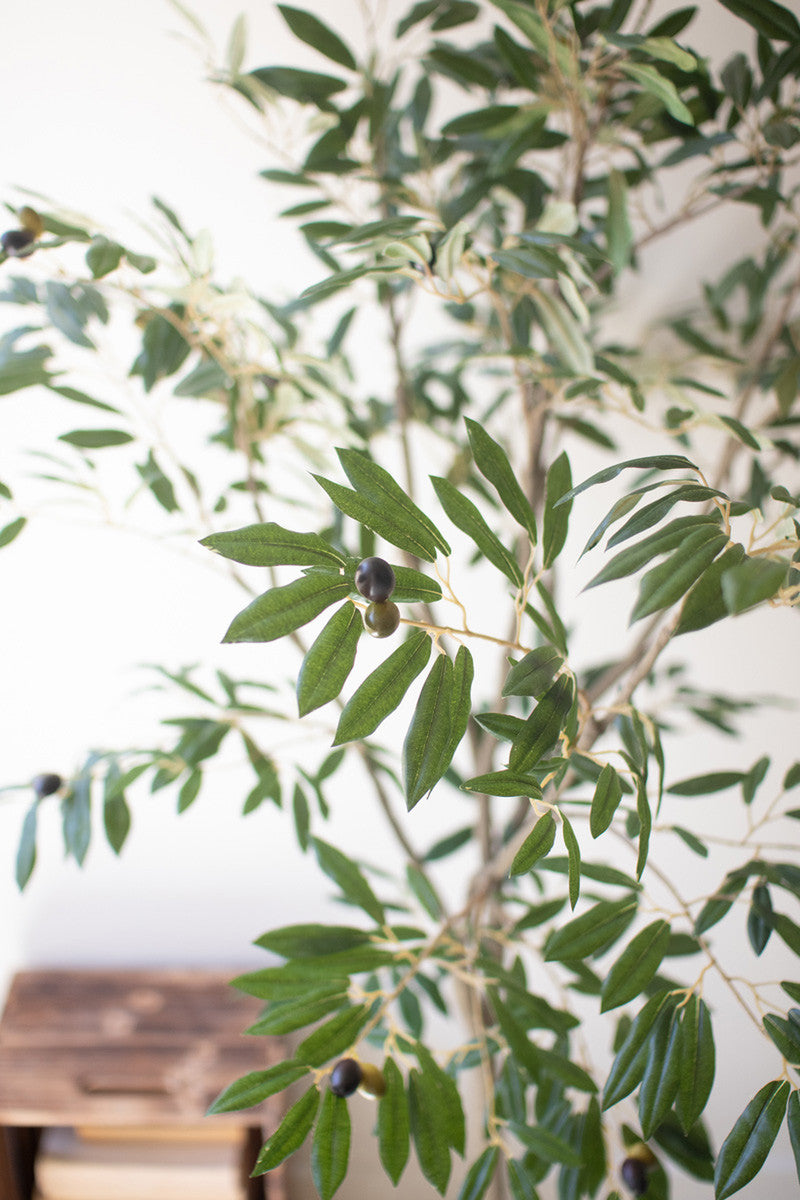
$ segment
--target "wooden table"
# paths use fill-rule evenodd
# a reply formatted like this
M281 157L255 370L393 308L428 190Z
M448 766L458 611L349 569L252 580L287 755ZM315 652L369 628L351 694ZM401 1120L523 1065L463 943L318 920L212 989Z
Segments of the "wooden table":
M278 1039L243 1036L261 1012L261 1002L228 986L236 970L28 970L14 976L0 1023L0 1200L31 1200L36 1149L42 1128L49 1125L138 1126L173 1128L205 1121L233 1124L246 1132L248 1176L263 1140L262 1127L271 1130L280 1120L275 1104L206 1118L207 1108L221 1090L244 1073L265 1068L282 1056ZM248 1200L284 1200L281 1171L248 1181Z

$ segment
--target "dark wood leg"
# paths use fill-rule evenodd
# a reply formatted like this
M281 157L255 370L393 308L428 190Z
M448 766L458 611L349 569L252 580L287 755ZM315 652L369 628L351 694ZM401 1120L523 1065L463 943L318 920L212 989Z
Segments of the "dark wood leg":
M0 1130L0 1197L4 1200L30 1200L33 1190L35 1156L41 1131L36 1128L3 1126Z
M245 1150L245 1172L247 1179L247 1200L265 1200L270 1193L267 1181L268 1176L258 1176L251 1179L250 1174L254 1166L263 1143L263 1132L261 1126L251 1126L246 1129ZM283 1200L279 1196L275 1200Z

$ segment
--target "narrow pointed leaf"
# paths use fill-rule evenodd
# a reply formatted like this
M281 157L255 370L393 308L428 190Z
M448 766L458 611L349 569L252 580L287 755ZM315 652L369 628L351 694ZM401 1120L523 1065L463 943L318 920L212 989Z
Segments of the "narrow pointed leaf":
M200 544L225 557L244 564L263 567L281 565L328 566L335 570L345 564L345 558L316 533L302 533L286 529L274 523L265 523L246 526L235 530L213 534L201 540Z
M96 449L123 445L134 441L133 435L125 431L109 429L82 429L59 435L60 440L81 449Z
M347 85L346 81L329 75L297 68L284 66L266 66L248 73L262 84L278 93L303 104L309 104L324 110L329 110L333 107L330 101L331 96L346 89Z
M657 499L642 507L629 518L609 539L607 548L611 549L625 541L646 531L659 523L679 502L696 503L707 501L719 497L725 498L723 494L712 488L691 482L679 485Z
M759 558L745 558L743 561L729 568L721 577L721 588L727 611L732 614L741 613L773 597L785 582L789 564L785 562Z
M627 195L627 187L624 174L613 168L608 175L608 197L606 223L606 253L617 275L629 264L634 241L632 228L628 212Z
M628 896L616 901L600 901L587 911L558 928L548 937L545 948L545 961L566 961L583 958L605 951L622 935L636 915L638 904L636 896Z
M15 876L18 889L23 890L30 878L35 866L37 850L36 845L38 817L38 800L28 808L24 819L15 862Z
M569 497L572 486L571 469L566 452L562 452L551 465L547 474L542 543L543 553L543 566L550 567L562 550L566 539L572 502Z
M402 1074L393 1059L387 1059L382 1067L386 1088L378 1107L378 1135L380 1159L384 1169L396 1187L407 1163L410 1147L410 1129L408 1103Z
M444 1195L450 1175L451 1165L451 1155L449 1145L441 1135L441 1114L438 1095L421 1071L412 1069L409 1075L408 1091L410 1126L415 1148L422 1173L440 1194Z
M363 628L361 613L349 600L331 618L317 637L305 656L297 681L298 716L302 717L338 696L354 664L358 644Z
M637 880L641 878L647 859L652 828L652 815L649 803L645 781L640 776L637 780L637 815L639 819L639 843L636 870Z
M794 14L788 9L774 0L719 0L723 5L767 38L797 43L800 38L800 24Z
M331 1200L345 1178L350 1150L351 1126L348 1105L344 1099L327 1090L324 1094L313 1138L311 1150L311 1174L321 1200Z
M787 1081L774 1080L762 1087L747 1106L722 1144L716 1163L714 1180L716 1200L723 1200L741 1189L758 1174L776 1138L784 1117L791 1088Z
M672 606L687 592L726 545L728 539L725 534L712 529L701 528L688 535L680 549L663 562L646 573L642 579L637 600L631 615L631 622Z
M123 790L118 785L121 778L120 773L109 771L105 779L103 806L103 825L107 840L115 854L120 854L131 827L131 813ZM199 789L202 773L196 770L191 773L181 789L179 804L179 811L183 811L182 801L185 789L194 789L195 797Z
M453 675L450 708L450 733L440 766L442 775L447 770L466 732L471 712L471 692L474 675L474 663L470 651L463 645L458 649L453 665Z
M787 1112L787 1122L791 1145L795 1161L797 1176L800 1183L800 1095L797 1090L793 1090L789 1098Z
M434 786L446 769L441 765L450 739L453 684L453 663L446 654L439 654L423 685L403 747L404 776L407 806L409 810Z
M705 796L725 790L744 782L746 778L746 773L738 771L717 771L677 781L666 789L670 794L687 797Z
M562 503L571 497L575 497L590 487L607 482L615 478L624 470L632 468L638 468L644 470L662 470L685 469L697 471L695 464L685 457L680 455L661 455L640 457L630 459L603 469L589 477L580 484L573 487L562 499Z
M523 773L531 769L559 739L573 704L574 693L572 677L562 674L543 696L523 725L514 740L509 757L509 766L515 773Z
M708 515L689 515L675 519L662 528L616 554L586 586L586 590L604 583L625 577L634 573L647 564L682 545L689 531L704 527L719 530L719 522L716 517Z
M269 590L258 597L234 618L223 639L225 643L244 642L267 642L283 637L312 620L337 600L344 599L350 590L350 582L335 573L319 572L301 578L287 585Z
M308 1090L288 1111L279 1126L263 1146L259 1154L252 1173L254 1177L263 1174L277 1166L302 1145L311 1130L319 1107L320 1095L316 1085L312 1085Z
M363 874L356 864L340 851L318 838L313 838L312 841L321 870L336 883L346 898L361 908L381 926L385 921L385 914L382 904L378 901Z
M338 449L337 454L350 482L357 492L381 507L392 511L396 519L402 518L409 528L432 543L444 555L450 555L450 548L432 520L413 503L389 472L360 452L350 449Z
M499 1156L499 1151L497 1145L489 1145L471 1166L459 1193L458 1200L482 1200L487 1191L495 1172Z
M232 1083L218 1096L208 1109L208 1114L214 1114L245 1109L259 1104L268 1097L278 1093L308 1074L308 1067L289 1059L265 1070L251 1072Z
M442 588L438 581L415 569L396 564L392 564L395 576L395 588L392 594L392 600L396 603L422 602L432 603L442 599Z
M316 1028L296 1047L295 1056L297 1061L312 1067L319 1067L331 1059L349 1050L356 1041L361 1030L369 1019L370 1009L366 1004L347 1007Z
M462 784L464 790L491 796L527 796L533 798L540 798L542 794L542 787L534 776L517 774L510 771L502 770L471 778Z
M447 1145L453 1148L459 1155L463 1156L465 1148L466 1131L464 1111L458 1087L453 1077L440 1067L431 1053L423 1043L417 1042L414 1047L414 1051L420 1064L425 1084L436 1094L440 1128Z
M571 909L575 909L579 897L581 878L581 857L579 844L571 824L562 811L561 815L562 833L568 856L568 891Z
M310 970L302 963L293 963L278 967L271 967L244 974L232 980L232 985L239 990L264 1000L282 1001L291 998L300 1001L318 997L320 988L324 984L328 990L346 993L349 982L348 973L340 967L338 972L332 965L328 966L326 976L322 977L319 971Z
M427 631L415 630L400 647L396 650L374 671L362 683L345 706L338 723L333 745L337 746L349 741L359 740L368 737L377 727L401 702L413 682L429 661L432 643Z
M476 466L483 476L492 483L505 507L518 523L528 532L531 541L535 546L537 539L537 529L535 516L531 507L519 484L515 473L504 450L477 422L467 418L466 422L469 440Z
M18 517L4 526L0 531L0 547L10 544L22 531L26 524L26 517Z
M278 5L278 9L289 27L295 36L333 61L351 70L355 70L357 65L352 53L340 37L325 24L310 12L286 5Z
M370 529L376 534L397 547L432 563L436 557L435 543L426 530L404 519L402 512L393 509L390 503L376 503L358 492L315 474L315 479L342 513Z
M270 1003L264 1015L245 1031L249 1034L256 1036L281 1036L304 1028L322 1019L341 1007L347 1000L346 984L343 989L334 983L334 990L324 986L302 998L291 997L282 1001L274 1001Z
M554 844L556 833L556 822L552 812L548 811L538 819L532 831L525 840L514 858L510 871L511 876L528 872L542 858L547 855Z
M616 502L595 528L589 537L581 553L581 558L589 551L599 544L609 527L637 506L641 498L641 490L623 496Z
M680 1075L675 1110L682 1127L687 1134L700 1118L710 1095L715 1073L715 1047L710 1013L705 1003L694 993L683 1010L683 1041L681 1054Z
M545 645L527 653L520 661L512 664L502 690L503 696L530 696L539 699L549 687L563 663L562 655L553 646Z
M675 119L687 125L694 125L694 121L690 110L681 99L674 84L652 66L626 60L620 64L623 71L642 86L642 88L658 99Z
M432 476L431 480L443 509L454 525L470 537L486 559L501 571L517 587L521 586L523 579L522 572L511 550L505 547L489 527L476 505L459 491L450 481L442 477Z
M675 636L705 628L729 615L721 584L722 577L729 569L741 563L745 555L744 547L738 543L728 548L705 570L686 596L681 609L680 619Z
M678 1012L663 1011L659 1016L649 1041L648 1057L640 1088L638 1105L640 1121L643 1135L647 1140L666 1117L677 1094L681 1071L682 1027Z
M656 1020L665 1005L673 1004L666 992L660 992L647 1001L636 1016L614 1060L603 1090L603 1110L611 1107L631 1093L640 1082L646 1066L650 1035Z
M791 1065L796 1066L800 1065L800 1029L791 1020L787 1020L774 1014L766 1014L763 1020L764 1028L782 1055ZM792 1010L795 1014L798 1010Z
M557 1162L567 1166L581 1166L581 1158L578 1152L562 1137L542 1125L523 1125L512 1122L510 1128L520 1141L538 1157L549 1163Z
M314 924L297 924L282 927L262 935L254 942L258 946L282 957L292 959L314 957L362 947L371 943L371 936L369 931L350 926Z
M718 891L706 901L694 923L694 935L699 936L715 925L727 914L746 882L746 875L731 873L726 877Z
M596 784L590 811L590 831L593 838L600 836L611 824L615 813L621 801L623 792L619 775L610 763L605 763Z
M626 1003L639 995L655 975L668 947L670 932L669 922L657 919L635 936L611 968L603 983L601 991L601 1011L605 1012Z
M507 1165L509 1185L513 1200L539 1200L539 1195L534 1186L528 1166L524 1160L517 1160L509 1159ZM613 1196L607 1200L615 1200Z

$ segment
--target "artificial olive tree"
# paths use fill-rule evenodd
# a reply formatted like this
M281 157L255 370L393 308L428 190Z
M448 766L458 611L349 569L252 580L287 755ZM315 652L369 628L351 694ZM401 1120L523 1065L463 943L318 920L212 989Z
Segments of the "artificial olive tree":
M755 705L693 675L695 648L709 627L755 608L795 606L800 595L798 496L800 23L775 0L720 0L741 28L741 50L717 67L692 50L692 6L654 14L650 0L420 0L374 43L346 44L328 13L278 6L293 34L319 55L320 70L245 65L244 23L237 21L217 78L255 122L292 121L295 158L265 163L264 186L287 191L284 218L318 260L318 281L287 301L256 278L248 295L214 278L204 246L164 202L156 204L173 253L152 257L49 210L8 219L2 298L16 322L1 343L0 392L56 393L82 415L60 438L58 473L67 487L107 456L222 562L243 588L242 607L207 642L284 642L295 663L293 689L220 671L213 682L166 663L161 672L199 708L163 726L159 748L94 751L74 778L34 780L17 858L20 887L34 868L39 809L60 803L67 853L85 860L94 805L117 852L132 822L126 793L174 787L181 811L194 802L222 745L238 739L253 770L244 813L271 802L293 823L299 845L329 879L348 916L338 924L293 924L264 933L265 965L234 982L266 1003L255 1033L291 1037L288 1060L229 1084L212 1111L244 1108L295 1085L283 1122L270 1130L255 1170L266 1173L310 1139L314 1180L323 1200L333 1196L348 1170L351 1095L363 1084L378 1099L376 1136L385 1173L399 1184L412 1148L430 1185L446 1194L454 1155L465 1155L464 1086L480 1088L482 1110L459 1196L534 1200L542 1180L557 1178L558 1196L668 1195L672 1162L728 1197L758 1174L785 1119L800 1165L800 976L768 986L746 982L769 941L800 955L800 858L787 835L800 763L706 761L677 779L668 759L676 728L700 722L732 737ZM688 278L686 308L643 339L608 322L650 244L691 233L698 217L744 207L759 217L759 244L708 279ZM145 395L173 396L187 423L197 419L228 464L225 483L143 434L127 413L71 385L57 340L90 357L112 310L138 339L130 371ZM735 1053L736 1030L719 1035L703 986L716 975L764 1037L762 1078L742 1081L741 1116L718 1145L702 1119L714 1087L715 1055ZM590 654L573 652L577 527L592 590L631 585L628 644L609 648L599 628ZM378 863L325 837L328 811L350 800L352 770L359 772L359 802L382 810L399 845L396 861ZM694 816L703 798L727 790L747 825L731 866L726 840L700 831ZM274 722L316 715L315 735L290 762L270 745ZM676 843L715 877L701 899L663 864ZM449 814L450 828L433 846L420 843L417 805ZM428 1012L445 1014L460 1031L445 1053L426 1034ZM4 545L24 527L8 479L2 489ZM720 959L715 935L732 924L739 934L736 969ZM378 383L368 373L377 329L384 342ZM463 868L445 890L440 869L460 854ZM380 639L365 670L365 629ZM768 826L787 844L764 850Z

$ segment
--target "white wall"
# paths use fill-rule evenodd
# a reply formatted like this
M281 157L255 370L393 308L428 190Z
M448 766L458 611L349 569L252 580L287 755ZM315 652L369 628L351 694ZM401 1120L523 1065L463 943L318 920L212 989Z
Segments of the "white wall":
M304 258L294 259L275 214L286 200L255 177L270 162L235 105L204 81L203 61L185 37L186 23L163 1L32 0L4 14L0 59L0 110L4 114L2 199L17 204L19 185L108 222L109 232L137 244L140 219L154 190L176 208L190 229L212 228L222 274L296 288L296 274L317 270ZM164 697L129 694L142 683L137 663L208 661L267 675L276 668L273 648L216 646L241 597L199 557L186 559L47 507L26 536L0 554L0 728L3 740L1 783L27 779L42 769L70 774L88 745L146 741L153 733L153 717L174 710ZM131 840L118 862L98 836L84 871L63 860L56 814L44 822L39 868L24 896L13 885L13 864L23 808L0 794L0 995L15 968L37 964L261 962L249 944L264 928L328 912L328 885L309 870L279 814L269 807L240 820L236 764L180 819L168 794L139 798ZM796 694L800 657L795 614L743 617L711 635L695 665L720 691ZM653 252L642 281L633 283L620 321L682 302L700 272L751 231L745 218L742 226L705 226L690 258L676 263L672 250ZM796 713L772 710L757 719L752 741L730 744L709 733L698 736L670 770L671 778L730 763L747 768L766 746L776 757L775 779L796 754ZM220 46L239 7L247 13L250 31L249 67L284 61L313 62L313 54L289 38L276 11L261 0L195 0L192 8ZM769 1050L760 1039L743 1039L743 1057L720 1059L715 1131L722 1136L749 1096L747 1074L760 1084ZM0 479L34 432L61 431L63 413L47 415L41 401L25 394L3 400L0 410ZM363 810L356 783L326 836L377 862L395 852L380 819ZM614 590L577 601L576 621L622 636L626 599ZM718 5L704 4L699 25L708 50L743 44L748 32ZM786 1147L770 1161L769 1180L741 1193L750 1197L789 1194L796 1185ZM423 846L443 824L435 811L420 804L408 826ZM679 887L693 895L697 860L679 851L672 864ZM357 0L339 0L325 10L331 23L356 29ZM727 823L724 801L708 809L711 827ZM718 992L723 1022L739 1020L723 990ZM38 507L42 497L34 484L19 492ZM576 567L576 591L597 566ZM775 956L764 968L780 978L782 963ZM578 520L590 528L595 512L588 505ZM669 815L677 821L691 802L681 801ZM707 1192L687 1183L686 1198ZM699 655L689 638L679 651ZM578 635L578 655L591 652Z

